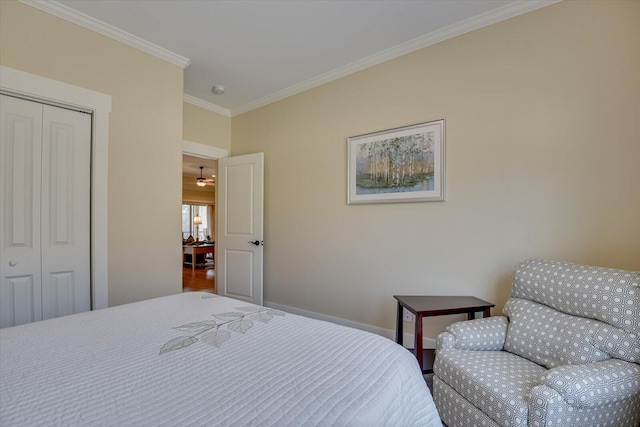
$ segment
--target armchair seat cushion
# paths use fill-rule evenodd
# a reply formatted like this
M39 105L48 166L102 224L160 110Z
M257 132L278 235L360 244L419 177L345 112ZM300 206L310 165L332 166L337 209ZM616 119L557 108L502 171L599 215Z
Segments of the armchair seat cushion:
M500 425L528 426L528 394L532 388L540 383L541 379L547 370L540 366L528 360L511 353L503 351L474 351L455 349L440 349L437 353L434 369L435 375L454 389L470 402Z

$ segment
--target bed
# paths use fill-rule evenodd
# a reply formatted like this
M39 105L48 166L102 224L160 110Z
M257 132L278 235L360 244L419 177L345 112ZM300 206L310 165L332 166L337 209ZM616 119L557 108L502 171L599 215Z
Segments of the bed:
M0 426L65 425L125 425L290 426L441 426L441 421L414 357L391 340L365 332L207 293L192 292L149 300L0 330Z

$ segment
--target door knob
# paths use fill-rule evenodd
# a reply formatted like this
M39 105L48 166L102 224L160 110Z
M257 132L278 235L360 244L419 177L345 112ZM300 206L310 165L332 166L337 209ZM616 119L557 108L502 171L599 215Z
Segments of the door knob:
M9 264L10 266L14 266L17 265L17 261L16 261L12 259L13 260L9 260Z
M251 244L256 245L254 246L258 246L260 245L260 241L259 240L255 240L255 241L248 242Z

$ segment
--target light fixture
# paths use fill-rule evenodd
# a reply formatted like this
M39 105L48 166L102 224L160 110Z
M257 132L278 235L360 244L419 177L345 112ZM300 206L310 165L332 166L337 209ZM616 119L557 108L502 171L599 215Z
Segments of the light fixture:
M199 239L199 225L203 224L202 223L202 219L199 214L195 214L197 215L193 218L193 222L195 226L196 230L196 243Z
M201 172L201 174L199 178L197 178L197 183L196 181L197 186L202 187L206 186L206 181L204 177L203 176L203 166L200 166Z
M215 95L222 95L226 93L226 89L224 86L220 85L214 85L211 90Z

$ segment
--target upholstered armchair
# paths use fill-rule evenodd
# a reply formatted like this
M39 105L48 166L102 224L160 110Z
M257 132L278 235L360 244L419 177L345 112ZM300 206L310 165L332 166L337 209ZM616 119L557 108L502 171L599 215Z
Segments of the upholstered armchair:
M562 426L578 427L613 426L639 427L640 420L640 272L635 272L541 260L529 260L519 264L514 273L510 298L503 309L505 315L454 323L438 336L434 373L433 396L442 420L450 427L489 426Z

